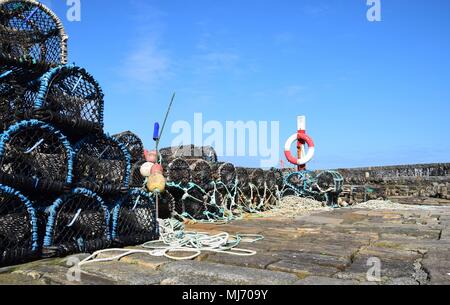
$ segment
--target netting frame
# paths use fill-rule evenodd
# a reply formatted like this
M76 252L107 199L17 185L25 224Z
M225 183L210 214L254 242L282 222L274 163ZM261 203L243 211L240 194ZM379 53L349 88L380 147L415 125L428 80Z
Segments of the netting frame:
M37 212L32 202L20 192L11 187L0 183L0 193L16 197L22 202L30 215L32 233L31 234L31 248L29 254L16 259L14 262L22 262L26 261L31 260L39 256L40 243L39 245L39 236L38 219ZM0 266L5 265L5 261L0 260ZM3 257L5 253L3 253L2 256Z
M131 156L128 150L125 145L113 137L107 134L93 134L84 138L75 144L74 148L75 154L74 160L75 164L74 172L76 172L78 157L82 144L83 145L89 141L97 139L100 136L104 137L104 139L114 142L119 148L122 152L124 156L126 162L126 166L125 171L123 174L124 178L122 182L122 187L119 189L104 189L104 184L95 183L95 190L99 193L120 192L124 189L128 190L130 186L131 173L132 165L131 160ZM82 181L75 181L76 184L80 184L80 187L85 187L84 182ZM77 177L76 180L81 178ZM108 187L111 185L107 185Z
M119 237L118 234L119 219L120 215L120 210L124 205L129 204L128 199L133 196L142 196L149 200L151 207L152 221L155 227L154 231L148 234L152 236L152 240L142 240L141 244L148 241L155 240L159 238L159 226L158 221L156 217L156 204L151 194L141 189L137 188L132 188L126 195L122 196L116 201L112 207L111 212L111 239L113 243L118 243L122 246L133 246L137 245L129 240L133 237Z
M54 257L61 256L61 254L65 255L68 254L64 252L60 253L60 247L54 246L55 231L56 219L58 217L59 209L63 206L65 199L69 198L74 195L83 195L95 200L100 206L103 209L105 218L106 226L106 239L105 248L110 247L111 241L111 236L110 223L111 219L109 210L103 199L95 193L87 189L83 188L76 188L71 192L60 197L53 202L49 209L49 213L47 219L42 247L43 257Z
M95 133L102 132L104 127L104 94L102 88L94 77L84 68L71 64L66 64L64 65L60 65L49 70L38 79L32 82L32 87L36 87L34 92L30 89L26 90L30 92L25 95L31 95L35 100L27 101L23 108L29 107L31 109L23 109L27 112L22 114L25 118L39 116L50 117L43 120L63 126L66 130L66 126L70 126L73 133L77 134ZM75 118L62 114L56 113L50 107L54 104L47 103L47 98L52 88L52 84L61 74L73 72L84 75L85 78L95 89L98 100L96 104L98 113L98 122L91 121L82 118L81 114Z
M60 39L61 39L59 56L60 58L60 62L52 63L43 63L50 67L62 64L67 64L68 60L68 40L69 38L66 32L63 24L59 17L51 10L43 4L37 1L33 0L0 0L0 6L7 4L16 2L17 3L25 3L30 4L48 14L48 15L55 23ZM5 56L2 54L0 54L0 58L4 58L13 60L20 61L20 59L9 56ZM37 63L42 63L41 61Z
M74 166L75 156L75 152L72 147L66 136L60 131L47 123L36 120L25 120L17 123L13 125L6 131L0 136L0 161L2 160L5 152L5 146L8 141L18 132L23 128L31 128L35 127L40 128L50 133L53 133L59 140L65 149L67 157L67 175L65 183L68 187L72 184L73 180ZM0 174L4 175L3 174L0 170ZM45 179L46 181L51 179Z

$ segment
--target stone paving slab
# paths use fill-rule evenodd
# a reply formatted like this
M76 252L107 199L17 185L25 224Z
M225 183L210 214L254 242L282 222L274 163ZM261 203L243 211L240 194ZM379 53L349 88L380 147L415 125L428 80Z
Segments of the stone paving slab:
M313 212L309 215L292 218L250 218L224 225L200 224L187 226L189 230L214 233L225 232L231 233L263 234L265 239L255 243L242 243L239 247L258 251L257 255L250 257L242 257L206 252L193 261L174 261L161 257L155 257L145 254L137 254L124 258L119 261L82 266L81 282L73 281L66 276L72 272L66 258L46 260L0 269L0 284L73 285L101 284L106 285L124 284L135 285L213 285L217 284L260 285L274 284L287 285L409 285L450 284L450 207L416 208L407 210L390 210L342 209L331 211ZM373 258L380 261L380 278L375 281L367 276L373 266ZM83 259L87 255L78 255L70 258Z

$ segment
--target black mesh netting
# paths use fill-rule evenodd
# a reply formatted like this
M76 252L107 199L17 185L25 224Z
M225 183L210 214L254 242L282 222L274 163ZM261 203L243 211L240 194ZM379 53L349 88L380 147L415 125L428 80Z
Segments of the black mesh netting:
M67 65L54 68L42 76L39 80L32 83L28 86L23 98L22 108L19 115L25 118L35 118L43 121L50 122L64 131L67 135L74 136L80 136L103 131L103 119L104 103L102 90L94 78L83 69L72 65Z
M171 163L175 159L179 158L186 159L202 159L208 162L214 163L218 161L216 152L213 147L209 146L198 147L193 145L180 145L182 146L164 148L160 150L160 154L162 159L163 165L167 165Z
M56 15L43 5L36 1L28 0L16 1L18 0L4 0L0 2L0 56L6 58L14 59L18 61L26 61L34 63L45 63L49 65L63 64L67 62L67 37L62 24Z
M135 134L129 131L128 131L112 136L115 138L119 141L124 144L130 153L132 161L132 162L136 162L140 160L144 157L144 147L141 139Z
M199 220L206 219L205 213L208 209L207 207L207 203L209 199L207 194L204 193L199 189L193 186L187 193L182 190L177 188L169 188L170 193L172 194L176 201L175 210L178 214L183 216L187 218Z
M212 174L210 165L206 161L202 160L189 160L188 162L190 165L192 180L192 182L199 186L200 187L205 190L209 190L211 188Z
M219 182L218 187L220 188L225 187L229 189L233 188L235 186L236 180L236 170L233 164L229 163L213 163L211 167L213 179L217 182Z
M13 189L4 185L0 185L0 266L22 263L28 261L37 257L38 253L38 223L35 209L30 201L20 193Z
M265 183L267 187L270 191L275 191L276 189L276 183L277 183L275 174L273 171L269 170L264 172L265 178Z
M168 173L168 182L177 184L182 186L186 186L191 180L191 172L189 164L186 160L179 158L172 161L169 166Z
M159 227L156 218L155 202L148 193L138 189L133 189L126 195L119 199L112 211L112 240L115 246L132 246L142 244L145 242L154 240L159 238Z
M93 190L95 192L104 194L118 192L128 189L131 166L129 153L123 145L115 139L106 135L100 134L87 137L78 143L75 147L76 155L75 160L74 171L75 183L80 186Z
M57 199L49 209L49 214L44 242L43 253L45 257L58 256L64 256L76 253L89 253L109 247L111 242L109 223L110 218L108 210L102 199L93 193L85 189L76 189L70 194Z
M145 183L145 177L141 175L140 169L143 164L147 162L145 160L141 160L131 165L130 183L129 186L132 187L143 187Z
M72 181L73 152L67 139L58 131L52 127L44 123L32 120L33 121L23 121L12 126L4 133L0 140L0 182L9 185L13 185L23 190L34 192L42 191L49 192L60 192L66 190Z
M158 218L163 219L168 219L173 217L174 216L175 206L175 198L167 191L159 195L158 202ZM156 200L154 196L153 197L153 198L156 203Z
M253 170L249 170L249 177L250 183L254 185L257 189L262 189L264 188L265 176L264 171L261 169L251 169Z

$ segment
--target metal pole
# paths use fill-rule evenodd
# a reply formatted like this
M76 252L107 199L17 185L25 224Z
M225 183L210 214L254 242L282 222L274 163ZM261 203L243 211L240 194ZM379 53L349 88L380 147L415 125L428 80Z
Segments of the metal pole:
M298 132L300 134L306 134L306 116L298 116L297 120ZM298 151L298 159L300 159L304 157L306 152L305 149L305 141L299 139L297 147ZM298 171L302 171L306 170L306 165L299 165L298 167Z

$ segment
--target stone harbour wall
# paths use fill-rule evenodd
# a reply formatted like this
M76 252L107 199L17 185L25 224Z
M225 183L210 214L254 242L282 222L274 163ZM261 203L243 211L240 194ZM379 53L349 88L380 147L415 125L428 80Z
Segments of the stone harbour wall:
M387 199L393 199L401 202L408 203L437 204L450 204L450 163L438 163L436 164L428 164L376 167L345 169L336 169L344 176L345 182L341 200L351 203L380 198Z

